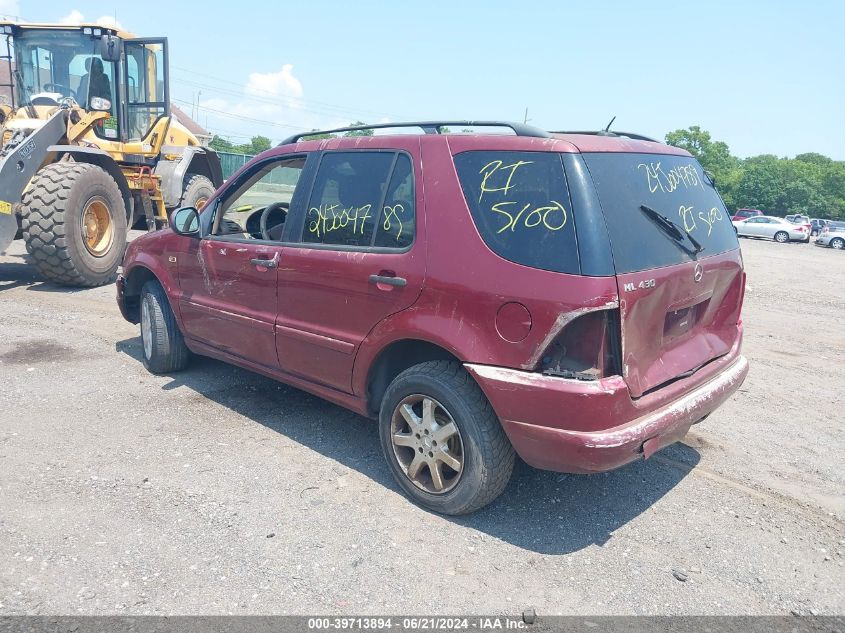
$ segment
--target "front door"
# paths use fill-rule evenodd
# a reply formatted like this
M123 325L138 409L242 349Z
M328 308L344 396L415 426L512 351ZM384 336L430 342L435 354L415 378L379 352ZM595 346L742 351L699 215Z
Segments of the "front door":
M415 168L410 155L399 150L325 152L321 157L308 202L291 237L296 243L287 248L280 262L278 276L279 313L276 323L276 344L282 370L351 393L351 378L355 355L361 343L373 328L383 319L412 305L421 292L425 271L425 256L420 237L423 229L418 210L422 205L422 193L414 187ZM413 141L408 140L408 147L413 150Z
M215 214L210 235L199 241L192 242L188 252L180 255L179 266L180 285L183 291L179 306L186 336L224 352L270 368L278 368L274 330L278 305L277 290L277 275L285 250L280 243L292 197L305 162L305 157L287 157L265 160L254 164L236 178L209 211Z

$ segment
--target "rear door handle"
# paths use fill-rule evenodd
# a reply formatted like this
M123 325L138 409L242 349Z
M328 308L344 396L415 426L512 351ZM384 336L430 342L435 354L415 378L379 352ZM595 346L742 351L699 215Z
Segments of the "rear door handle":
M249 261L252 265L268 268L276 268L277 264L276 258L270 259L266 259L254 258Z
M401 277L377 275L369 275L369 282L373 284L382 284L399 287L403 287L407 285L407 280Z

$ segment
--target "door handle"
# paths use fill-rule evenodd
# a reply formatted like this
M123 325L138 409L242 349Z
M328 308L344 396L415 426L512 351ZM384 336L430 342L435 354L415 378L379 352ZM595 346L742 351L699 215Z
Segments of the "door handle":
M250 260L250 263L256 266L268 268L276 268L277 262L275 256L273 259L266 259L254 258Z
M403 287L407 285L407 281L405 278L393 276L375 275L369 275L369 282L373 284L383 284L398 287Z

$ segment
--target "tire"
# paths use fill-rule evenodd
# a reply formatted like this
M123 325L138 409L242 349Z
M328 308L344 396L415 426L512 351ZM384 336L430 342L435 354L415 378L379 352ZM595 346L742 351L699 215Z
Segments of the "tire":
M189 175L185 185L179 207L194 207L199 210L215 192L215 188L212 182L207 177L198 175Z
M151 373L158 374L180 371L186 367L190 359L190 353L184 342L184 338L177 324L166 293L158 281L151 280L145 283L141 290L140 307L140 320L143 364Z
M789 240L789 234L784 231L777 231L774 236L774 240L779 243L787 243Z
M834 249L839 250L845 249L845 241L841 238L835 238L830 241L830 247Z
M513 469L515 454L492 407L476 383L459 363L450 361L430 361L412 367L399 374L388 387L381 404L379 419L380 441L383 453L394 477L404 492L419 505L442 514L457 515L470 513L490 503L501 494L507 485ZM417 484L408 473L414 462L434 455L437 450L440 456L460 465L460 470L444 465L435 467L441 472L441 491L437 492L432 470L427 463L417 470ZM408 405L419 419L419 427L412 427L400 410L403 403ZM425 399L432 403L433 417L438 424L426 424L422 412ZM452 421L457 431L457 435L437 435L447 431ZM401 445L394 445L393 436L403 437ZM444 439L438 448L436 438Z
M49 281L69 286L94 287L114 281L125 250L127 231L127 218L123 198L116 182L106 171L95 165L84 163L54 163L46 166L36 174L28 191L24 194L21 205L21 227L27 249L38 272ZM83 218L94 218L93 226L88 224ZM86 226L93 227L83 235Z

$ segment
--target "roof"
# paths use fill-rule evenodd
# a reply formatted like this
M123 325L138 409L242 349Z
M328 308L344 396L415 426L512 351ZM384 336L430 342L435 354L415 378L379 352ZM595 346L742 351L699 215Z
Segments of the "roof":
M211 136L211 133L209 132L177 106L171 104L171 112L179 122L193 134L196 136Z
M572 144L582 152L620 152L664 154L686 156L692 156L688 151L656 141L644 140L626 137L621 133L617 135L583 134L577 133L552 133L553 138L564 140Z
M0 27L7 26L11 26L21 29L44 29L67 30L77 30L84 28L100 29L103 31L108 31L122 38L131 38L135 36L128 32L112 26L107 26L93 22L84 22L71 24L53 23L39 23L23 22L7 20L0 20Z

